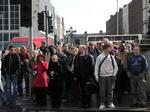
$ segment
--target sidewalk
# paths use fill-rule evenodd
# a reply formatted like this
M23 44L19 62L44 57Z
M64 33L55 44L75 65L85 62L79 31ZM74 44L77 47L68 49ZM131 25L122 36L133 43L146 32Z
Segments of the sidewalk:
M37 107L37 106L33 104L32 100L28 97L18 98L17 102L17 106L9 107L5 107L7 106L3 107L1 105L0 112L76 112L74 111L79 112L96 112L101 111L106 112L104 111L111 112L109 111L114 112L150 112L150 102L147 102L146 106L148 107L144 108L138 108L130 107L129 104L130 106L130 101L131 101L129 97L126 96L128 95L124 95L122 100L123 102L124 103L120 104L121 105L116 104L116 108L114 109L109 109L99 110L98 108L94 108L84 109L79 108L79 104L72 104L69 102L64 103L62 104L62 108L59 110L52 111L50 107L50 101L48 101L48 105L45 107Z

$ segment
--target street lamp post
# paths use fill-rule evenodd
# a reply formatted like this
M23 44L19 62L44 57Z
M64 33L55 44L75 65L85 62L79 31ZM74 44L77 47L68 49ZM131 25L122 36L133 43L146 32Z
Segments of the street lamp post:
M118 0L117 1L117 36L119 33L119 18L118 5Z
M74 28L70 27L70 29L65 32L68 33L69 37L69 39L67 36L67 43L68 43L70 39L71 46L73 42L72 37L74 32L75 34L76 32L77 31L72 29Z

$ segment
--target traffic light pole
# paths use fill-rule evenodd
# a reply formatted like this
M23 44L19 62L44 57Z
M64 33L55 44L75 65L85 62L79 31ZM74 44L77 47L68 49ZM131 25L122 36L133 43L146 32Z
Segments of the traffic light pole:
M47 6L45 6L45 27L46 39L46 45L50 44L48 42L48 23L47 25L48 21L47 23L48 19L47 21L48 15Z
M32 0L31 1L31 10L30 14L31 12L30 20L31 18L30 22L31 20L31 25L29 27L29 47L30 59L32 58L33 44L33 36L32 32L33 34L32 29L33 31L32 26ZM32 82L32 75L29 75L29 94L31 98L31 94Z
M32 27L33 26L29 27L29 45L30 59L32 58L33 43L32 32ZM29 75L29 94L31 97L31 93L32 81L32 75Z

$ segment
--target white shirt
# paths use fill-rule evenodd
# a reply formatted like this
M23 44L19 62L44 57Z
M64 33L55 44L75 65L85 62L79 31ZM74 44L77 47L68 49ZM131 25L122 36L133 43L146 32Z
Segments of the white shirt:
M118 69L118 67L115 59L114 56L113 56L111 55L110 57L109 53L106 59L105 59L100 68L100 72L99 70L99 66L100 64L106 56L106 55L107 54L103 53L99 55L96 60L95 69L95 73L94 74L96 79L98 79L98 76L105 77L112 76L116 76ZM113 63L112 64L112 59L113 61ZM114 66L113 68L113 64L114 63ZM112 58L111 60L111 56L112 56ZM99 73L101 74L98 74Z

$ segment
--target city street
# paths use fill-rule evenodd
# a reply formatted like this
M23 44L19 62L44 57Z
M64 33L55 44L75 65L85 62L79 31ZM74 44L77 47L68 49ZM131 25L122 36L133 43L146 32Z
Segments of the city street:
M114 109L108 109L100 110L96 108L91 108L85 109L79 108L79 105L75 104L70 104L70 102L63 103L62 108L58 110L51 110L50 106L50 102L48 100L48 103L46 107L38 107L34 105L32 101L28 97L18 98L17 102L17 106L7 107L9 106L1 106L0 111L1 112L96 112L100 111L111 112L109 111L114 112L149 112L150 110L150 104L148 101L147 103L147 107L145 108L139 108L129 107L130 103L129 98L128 100L127 96L124 96L123 100L124 102L122 104L118 105L116 103L116 108Z

